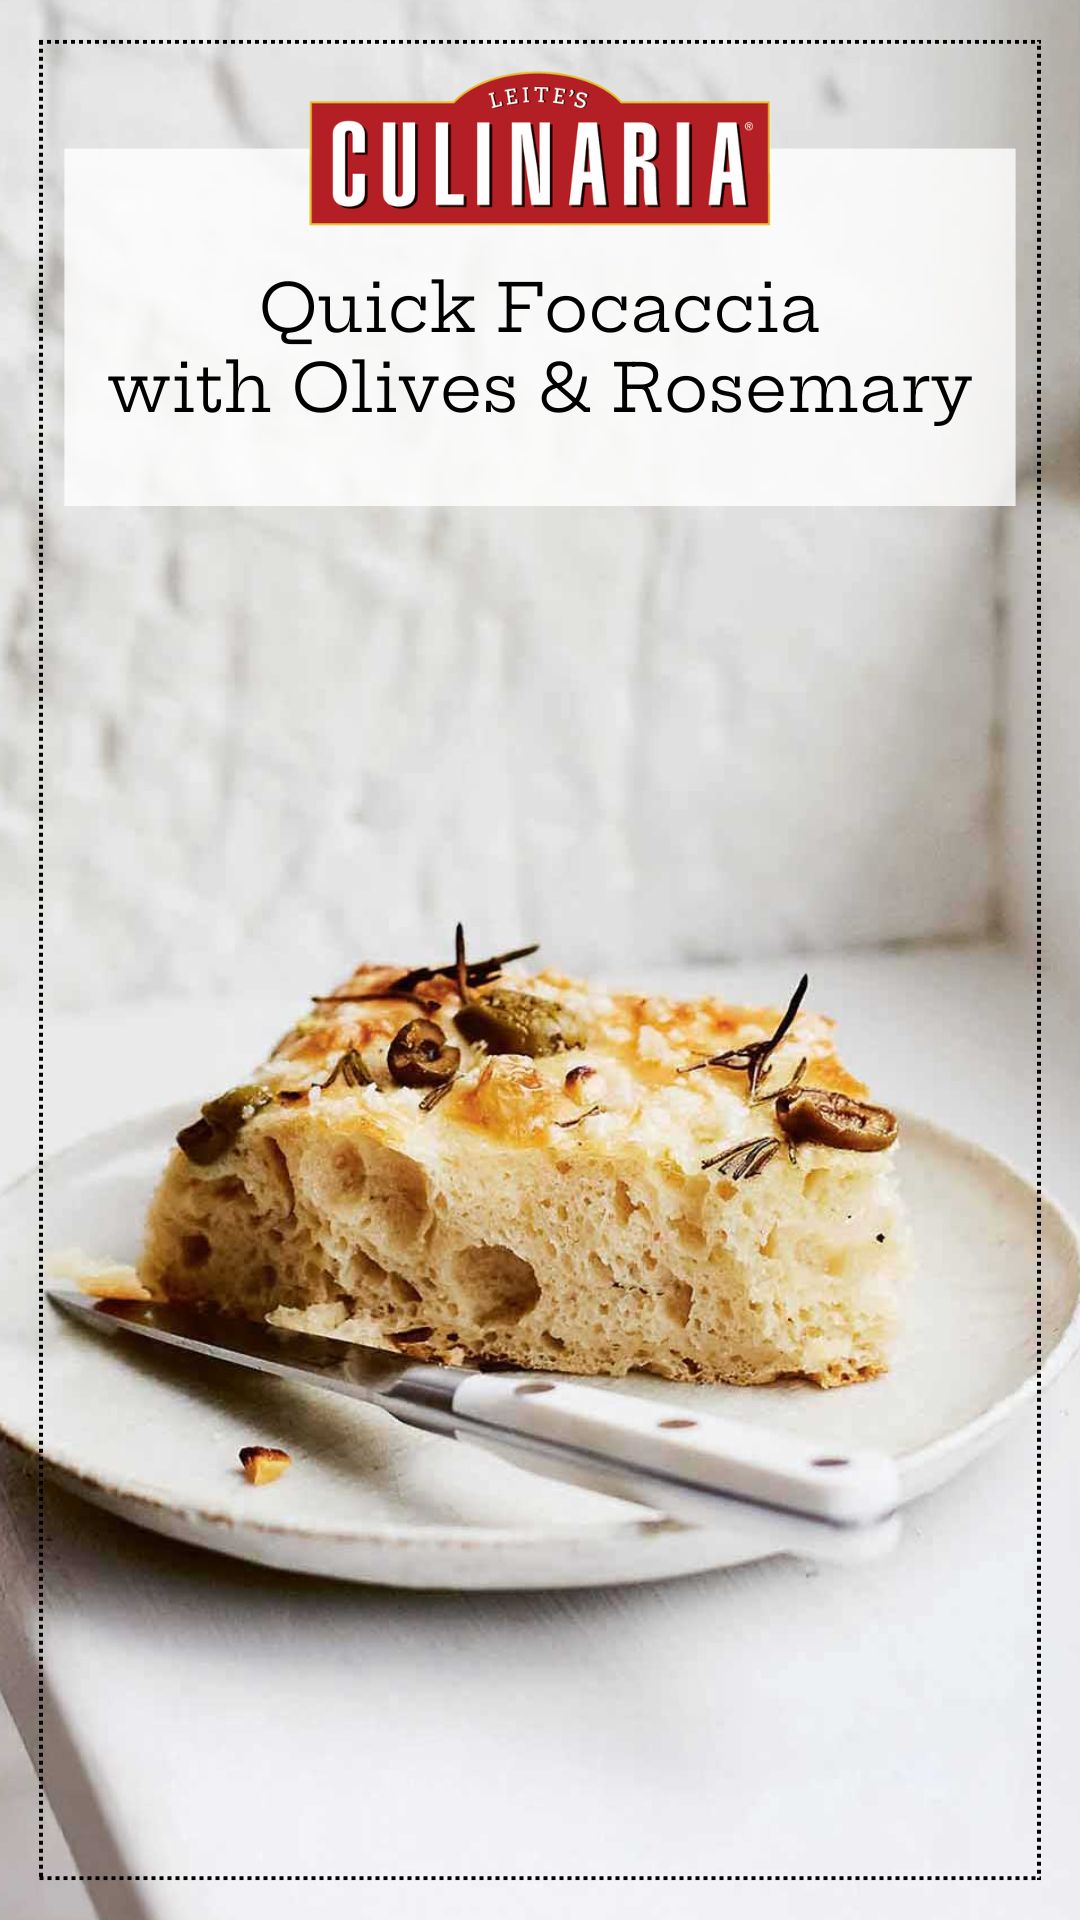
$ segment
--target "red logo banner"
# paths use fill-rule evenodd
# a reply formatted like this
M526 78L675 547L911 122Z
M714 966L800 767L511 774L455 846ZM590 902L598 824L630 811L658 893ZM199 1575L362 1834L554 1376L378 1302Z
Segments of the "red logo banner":
M769 218L769 110L767 102L623 102L607 90L569 75L537 72L508 76L476 86L452 102L313 102L311 108L311 220L313 224L765 224Z

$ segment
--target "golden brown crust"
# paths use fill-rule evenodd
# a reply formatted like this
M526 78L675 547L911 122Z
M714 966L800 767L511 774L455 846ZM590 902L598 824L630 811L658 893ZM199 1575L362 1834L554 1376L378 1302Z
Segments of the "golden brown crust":
M773 1033L784 1009L733 1005L711 997L690 1000L626 993L601 993L579 980L546 969L531 975L516 968L502 976L516 990L569 1003L587 1031L586 1058L619 1065L642 1093L670 1084L706 1058ZM395 1033L421 1010L461 1046L453 1016L462 1006L454 982L444 977L423 983L415 998L395 998L389 990L404 970L386 965L362 965L314 1006L278 1044L270 1061L279 1072L290 1064L299 1070L291 1080L298 1086L325 1075L348 1048L366 1056L384 1053ZM515 1099L499 1100L489 1077L483 1088L454 1094L439 1106L442 1116L505 1131L505 1138L526 1138L531 1119L558 1118L550 1061L514 1074ZM833 1022L822 1015L799 1015L776 1058L791 1067L803 1053L809 1058L808 1084L861 1097L867 1089L842 1064L835 1050ZM706 1070L735 1090L746 1084L743 1072L712 1067ZM466 1050L466 1065L483 1066L483 1057Z

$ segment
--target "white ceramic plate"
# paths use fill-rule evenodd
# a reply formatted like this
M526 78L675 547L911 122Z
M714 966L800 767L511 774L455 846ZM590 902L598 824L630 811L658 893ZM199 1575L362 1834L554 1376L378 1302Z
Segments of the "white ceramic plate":
M139 1524L192 1543L272 1566L356 1580L415 1587L536 1588L639 1581L733 1563L759 1552L740 1535L691 1528L605 1497L545 1481L468 1447L408 1430L376 1412L317 1391L123 1342L105 1342L45 1309L45 1460L67 1487ZM905 1119L902 1177L919 1256L892 1371L880 1380L827 1393L794 1383L756 1389L681 1386L638 1378L610 1390L650 1393L804 1433L817 1451L873 1445L898 1456L906 1500L946 1480L1000 1433L1034 1391L1036 1198L1030 1185L997 1158L922 1120ZM94 1137L49 1162L46 1179L47 1245L130 1260L136 1253L145 1204L186 1107L163 1112ZM36 1182L27 1177L0 1198L0 1431L24 1448L37 1449ZM1080 1339L1080 1248L1070 1222L1044 1201L1042 1312L1044 1383L1063 1366ZM249 1442L287 1447L293 1468L272 1487L250 1488L237 1469L237 1450Z

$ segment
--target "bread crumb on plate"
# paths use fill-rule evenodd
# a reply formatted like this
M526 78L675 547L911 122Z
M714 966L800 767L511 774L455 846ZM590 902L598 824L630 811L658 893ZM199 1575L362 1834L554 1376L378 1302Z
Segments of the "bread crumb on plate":
M150 1300L152 1296L148 1289L140 1282L136 1268L130 1264L107 1259L97 1259L76 1248L64 1250L50 1257L47 1268L52 1277L69 1280L84 1294L101 1299L128 1300Z
M278 1479L291 1464L291 1456L284 1450L257 1445L240 1448L239 1455L245 1477L251 1485L268 1484Z

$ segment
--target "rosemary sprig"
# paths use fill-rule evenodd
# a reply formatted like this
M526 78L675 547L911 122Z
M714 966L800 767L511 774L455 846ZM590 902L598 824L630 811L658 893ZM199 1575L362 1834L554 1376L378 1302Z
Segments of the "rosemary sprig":
M470 986L469 969L466 958L466 948L463 924L458 922L455 929L455 956L453 972L459 997L464 1007L468 999Z
M456 1077L452 1075L440 1084L432 1087L424 1095L419 1103L420 1111L429 1112L444 1098L454 1084Z
M680 1070L685 1073L697 1071L707 1067L719 1067L734 1071L745 1071L748 1075L748 1099L754 1102L766 1063L792 1026L808 987L808 975L804 973L779 1023L771 1036L713 1056Z
M507 963L530 956L538 951L539 943L533 943L517 949L509 950L482 960L464 963L464 984L471 988L487 984L498 975ZM461 988L461 968L464 961L464 936L460 922L456 930L456 949L454 961L446 965L416 968L401 976L394 984L397 988L410 991L430 980L443 977L457 980Z
M780 1151L782 1143L773 1136L766 1136L740 1143L702 1162L702 1170L714 1169L734 1181L755 1177Z
M355 1088L374 1084L374 1080L358 1051L351 1048L341 1054L325 1080L312 1082L308 1087L297 1089L283 1089L276 1095L280 1104L292 1104L307 1100L312 1091L317 1088L321 1091L329 1089L339 1077L349 1086Z
M374 1084L373 1078L357 1049L348 1048L339 1058L329 1074L322 1084L324 1090L332 1086L340 1076L349 1087L360 1087Z
M425 983L442 978L457 980L460 997L465 1000L468 990L486 985L496 978L506 964L533 955L538 949L539 942L494 955L479 961L465 962L463 930L459 922L456 932L456 959L447 965L414 968L402 974L377 991L318 995L312 996L315 1004L342 1004L372 1001L399 1000L411 1001L427 1013L435 1003L417 991Z

